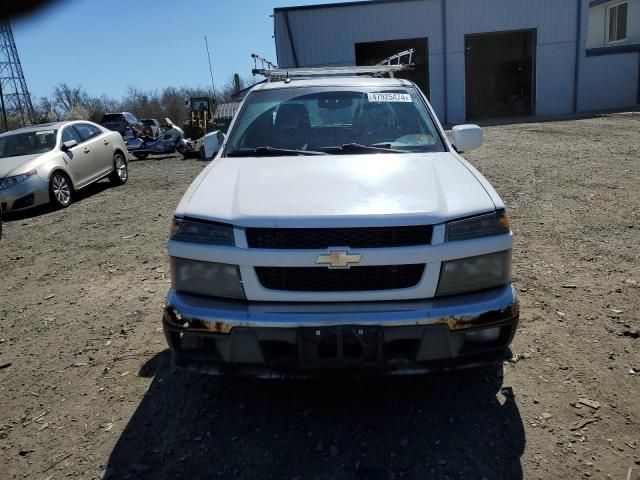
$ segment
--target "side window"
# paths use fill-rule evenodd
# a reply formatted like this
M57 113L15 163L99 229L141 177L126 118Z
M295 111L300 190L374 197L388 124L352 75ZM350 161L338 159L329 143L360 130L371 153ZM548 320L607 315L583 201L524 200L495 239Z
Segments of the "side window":
M125 114L127 120L132 123L139 123L139 122L136 117L131 114L127 113L128 114Z
M85 141L96 136L100 135L100 131L97 127L87 124L76 124L75 127L83 141Z
M627 3L625 2L608 7L608 42L612 43L626 40L627 28Z
M76 131L74 127L72 126L68 126L62 131L61 140L62 143L72 140L75 140L78 144L82 142L83 141Z

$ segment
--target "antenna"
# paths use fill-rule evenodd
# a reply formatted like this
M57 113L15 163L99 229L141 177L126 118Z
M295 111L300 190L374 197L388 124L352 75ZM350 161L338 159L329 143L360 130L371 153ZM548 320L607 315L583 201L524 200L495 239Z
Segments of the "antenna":
M207 37L205 34L204 38L208 57L209 65L211 80L212 91L211 92L211 97L215 99L215 91L214 80L213 76L211 59L208 44Z
M18 122L20 126L30 123L36 123L35 114L20 62L11 27L9 21L0 21L0 106L4 130L9 130L9 123Z

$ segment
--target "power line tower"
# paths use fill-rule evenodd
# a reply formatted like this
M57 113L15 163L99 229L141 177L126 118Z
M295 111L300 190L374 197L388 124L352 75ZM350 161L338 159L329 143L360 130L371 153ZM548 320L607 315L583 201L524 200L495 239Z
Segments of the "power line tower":
M15 122L19 124L11 127L22 126L36 121L35 114L22 69L9 21L0 21L0 105L2 128L9 131L9 122Z

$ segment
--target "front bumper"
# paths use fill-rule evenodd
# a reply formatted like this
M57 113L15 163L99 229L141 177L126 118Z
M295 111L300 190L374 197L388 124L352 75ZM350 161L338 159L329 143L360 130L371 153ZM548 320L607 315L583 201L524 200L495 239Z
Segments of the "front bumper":
M48 182L42 179L39 175L35 175L25 182L18 184L6 189L0 190L0 204L4 213L26 209L49 202L49 193Z
M517 296L512 285L475 293L420 301L341 303L248 303L197 296L170 290L167 300L163 320L165 335L174 355L174 364L179 367L211 374L238 374L268 378L331 375L348 372L358 374L410 374L464 367L503 360L511 355L508 347L515 333L519 317ZM479 332L497 330L497 334L488 341L477 341Z

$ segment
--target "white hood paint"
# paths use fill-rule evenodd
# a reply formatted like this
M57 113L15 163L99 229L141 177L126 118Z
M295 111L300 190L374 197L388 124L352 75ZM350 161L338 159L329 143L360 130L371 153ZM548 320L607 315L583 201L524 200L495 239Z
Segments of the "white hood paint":
M33 160L37 158L43 154L34 154L32 155L28 155L0 158L0 178L2 178L16 174L25 173L23 167L25 167Z
M494 210L496 206L491 198L496 192L488 192L481 182L480 173L473 172L452 153L385 154L227 158L215 159L193 183L178 206L177 215L218 221L242 226L301 227L361 226L431 224Z

